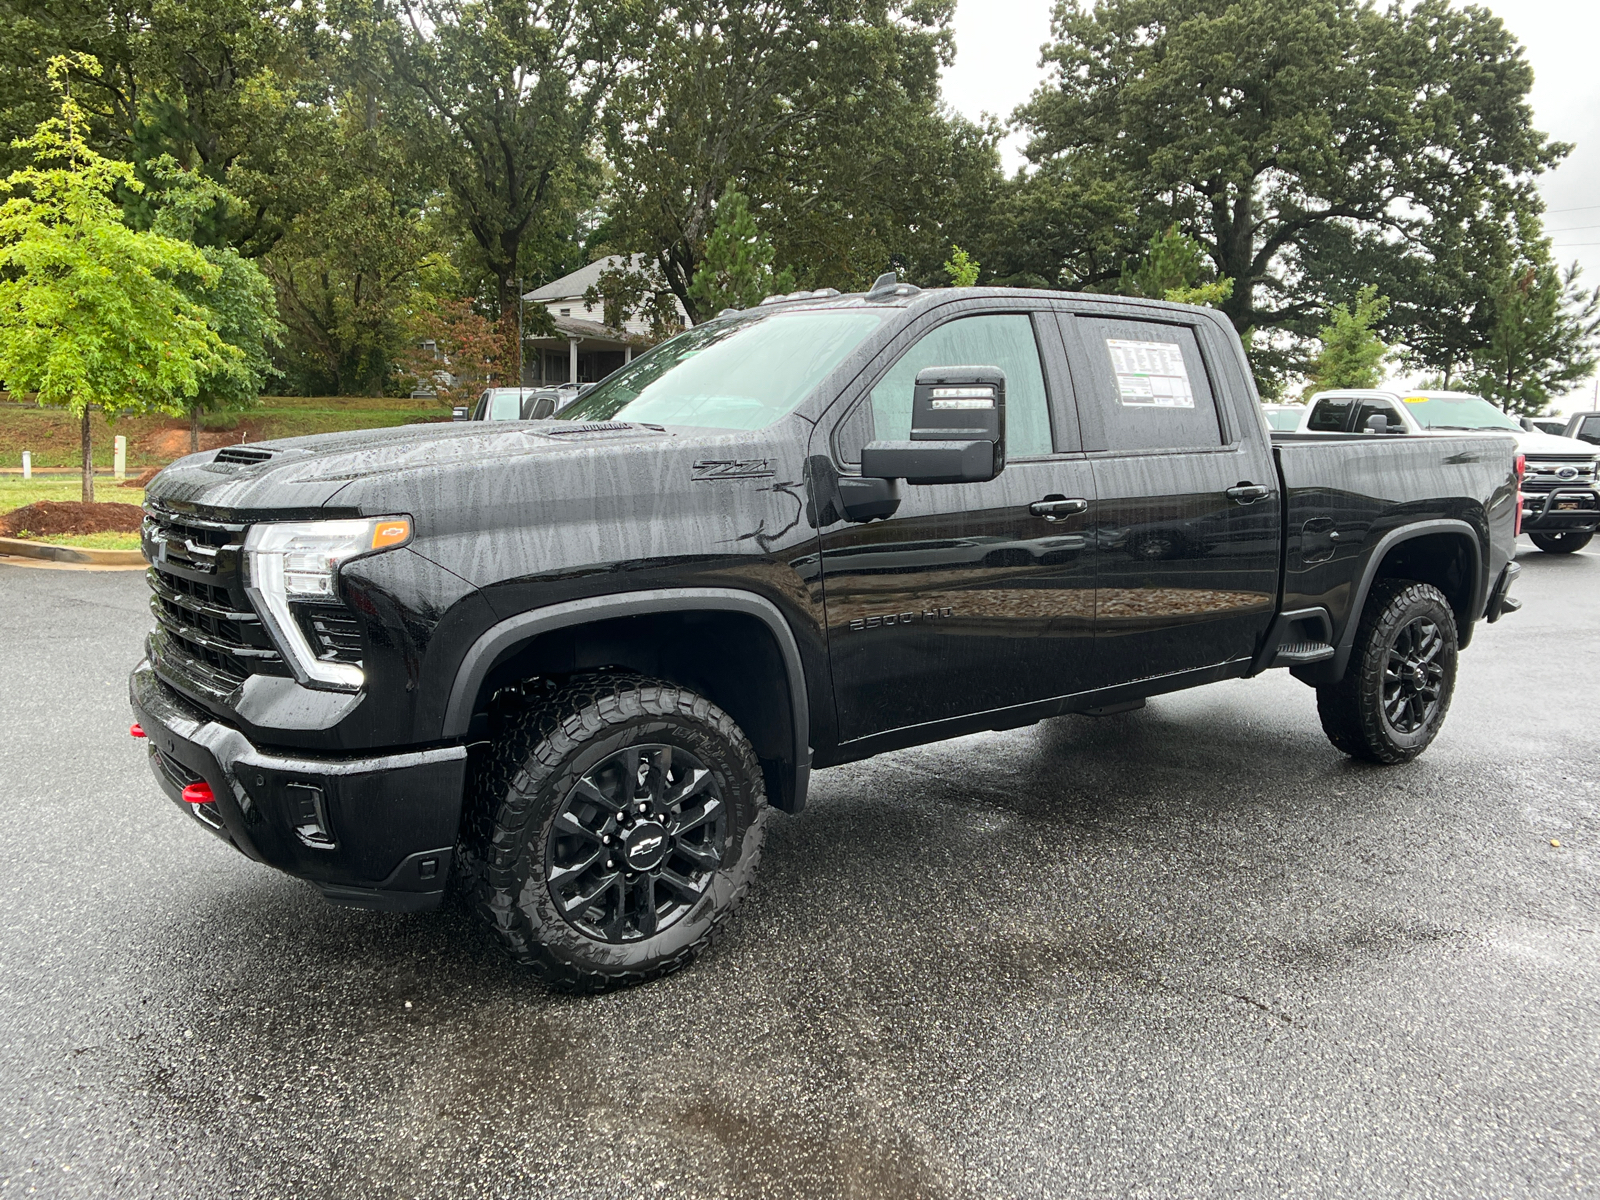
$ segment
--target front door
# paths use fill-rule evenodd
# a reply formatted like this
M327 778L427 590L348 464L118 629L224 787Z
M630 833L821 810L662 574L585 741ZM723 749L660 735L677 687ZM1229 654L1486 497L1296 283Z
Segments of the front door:
M1097 492L1088 526L1097 554L1097 686L1111 686L1220 664L1252 656L1273 615L1278 587L1280 503L1276 471L1264 433L1242 423L1259 415L1234 412L1220 402L1229 392L1245 394L1242 376L1226 389L1216 379L1232 365L1201 351L1210 330L1180 320L1160 321L1063 312L1061 319Z
M999 366L1006 375L1007 466L988 483L902 487L902 503L893 518L864 524L839 524L821 531L821 554L831 662L842 742L1066 694L1087 686L1093 652L1094 565L1083 518L1093 498L1092 470L1080 450L1060 336L1053 317L1012 303L1008 309L981 311L959 304L937 310L890 346L867 374L874 380L842 418L818 430L812 454L826 448L843 471L855 470L862 446L871 440L909 437L914 376L925 367L951 365Z

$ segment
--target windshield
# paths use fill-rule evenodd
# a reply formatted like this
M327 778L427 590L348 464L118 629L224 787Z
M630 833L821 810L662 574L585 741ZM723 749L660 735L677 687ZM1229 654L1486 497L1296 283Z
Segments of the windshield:
M1483 399L1473 396L1449 397L1426 397L1413 396L1404 398L1407 410L1424 428L1473 430L1484 429L1500 429L1522 432L1520 424Z
M827 309L757 315L700 326L674 337L618 371L559 414L562 420L624 420L661 424L743 430L761 429L788 413L885 319L882 311L867 309Z
M1288 409L1269 409L1265 410L1270 429L1278 431L1293 431L1298 429L1303 410L1298 408Z
M490 420L519 420L521 415L521 398L518 390L506 389L494 389L489 394L489 404L485 419Z

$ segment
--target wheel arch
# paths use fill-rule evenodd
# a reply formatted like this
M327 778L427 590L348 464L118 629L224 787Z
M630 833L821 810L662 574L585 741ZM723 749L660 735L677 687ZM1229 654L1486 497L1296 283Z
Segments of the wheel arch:
M1456 616L1460 648L1467 647L1478 615L1483 612L1488 596L1480 530L1462 518L1438 518L1405 525L1382 536L1367 557L1330 661L1295 670L1296 677L1315 686L1339 681L1347 670L1361 616L1374 585L1381 578L1407 578L1434 585L1444 594Z
M451 687L443 724L444 737L468 737L495 687L545 671L615 665L665 677L701 692L729 713L751 739L768 775L769 798L774 806L792 813L802 809L809 779L810 739L807 685L798 645L788 622L773 602L753 592L727 588L671 588L584 599L541 607L502 620L483 632L464 655Z

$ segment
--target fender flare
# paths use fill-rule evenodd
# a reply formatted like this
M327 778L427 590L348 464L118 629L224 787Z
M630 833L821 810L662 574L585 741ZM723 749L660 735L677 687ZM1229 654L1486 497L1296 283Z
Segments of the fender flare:
M1378 569L1388 552L1396 546L1423 536L1447 532L1464 536L1470 546L1473 566L1473 580L1467 608L1468 623L1460 644L1465 645L1471 635L1471 626L1485 606L1487 587L1484 577L1483 554L1479 530L1467 521L1457 518L1436 518L1405 525L1381 537L1367 558L1342 632L1337 643L1335 656L1326 664L1329 683L1341 679L1346 671L1352 653L1355 634Z
M771 632L784 666L792 716L794 789L795 800L803 804L810 767L808 692L797 641L785 617L773 602L755 593L732 588L686 587L627 592L543 606L502 620L483 632L467 651L457 669L446 707L442 733L449 739L467 735L477 694L492 667L510 650L538 636L564 628L623 617L667 612L716 611L738 613L755 617Z

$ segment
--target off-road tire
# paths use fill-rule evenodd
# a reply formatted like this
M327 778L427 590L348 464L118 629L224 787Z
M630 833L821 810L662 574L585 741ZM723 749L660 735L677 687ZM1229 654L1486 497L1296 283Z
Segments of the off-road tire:
M1535 546L1543 552L1553 554L1571 554L1583 549L1592 539L1594 533L1583 531L1549 533L1529 532L1528 536Z
M597 992L653 980L689 964L706 947L747 893L759 860L769 814L760 765L747 738L726 712L688 688L631 674L597 672L540 688L497 713L492 749L474 770L460 853L468 904L488 923L509 955L553 989L576 992ZM669 745L688 752L708 770L726 807L720 861L703 892L675 921L651 935L619 942L588 935L560 911L547 875L553 860L552 828L588 771L638 745Z
M1345 676L1339 683L1317 688L1318 713L1326 736L1339 751L1356 758L1390 765L1411 761L1430 745L1447 715L1457 669L1458 637L1454 614L1442 593L1431 585L1405 580L1383 580L1375 584L1363 610ZM1426 711L1414 729L1402 727L1414 714L1407 709L1398 724L1385 712L1385 690L1389 689L1392 707L1405 667L1406 654L1396 646L1399 639L1410 645L1419 630L1434 629L1440 643L1434 656L1418 655L1421 666L1406 678L1423 679L1421 695L1431 686L1436 698L1421 705ZM1429 662L1437 662L1437 680L1428 671Z

